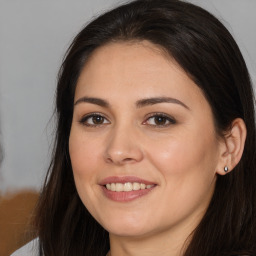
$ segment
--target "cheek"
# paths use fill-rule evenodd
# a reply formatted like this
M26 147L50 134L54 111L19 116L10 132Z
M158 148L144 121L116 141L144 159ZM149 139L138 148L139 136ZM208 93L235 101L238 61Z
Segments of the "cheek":
M90 176L94 171L94 170L98 164L98 160L97 162L99 152L99 148L97 143L95 142L97 141L91 141L89 142L85 136L75 128L71 130L69 142L69 152L74 176Z
M88 142L88 140L84 134L77 128L75 127L71 129L69 144L69 151L72 167L76 188L79 195L84 205L90 210L94 209L93 202L94 197L95 199L96 174L95 176L96 170L99 167L97 151L98 153L97 147L98 149L97 143Z
M95 195L95 191L97 182L95 173L97 173L97 168L99 168L99 162L96 160L99 159L98 154L99 150L97 150L98 146L97 142L90 141L89 143L84 133L80 131L76 126L71 131L70 135L69 144L69 151L72 167L76 188L80 198L87 209L91 212L97 212L94 205Z
M168 136L167 138L163 138L155 143L154 146L148 147L148 153L150 160L158 170L162 172L164 177L169 178L170 176L175 177L179 177L182 179L193 175L198 176L196 175L201 175L205 176L209 175L210 180L215 172L215 170L218 160L218 147L217 140L214 134L207 132L207 135L204 135L204 131L197 129L191 136L191 129L188 133L184 130L179 134L175 136Z
M199 209L199 215L207 206L214 190L215 178L215 170L217 162L217 151L215 139L201 136L187 136L184 132L182 137L173 137L169 140L159 141L151 148L150 155L151 162L161 174L162 180L161 184L163 187L165 192L163 197L159 201L159 205L169 205L164 209L158 209L160 215L164 220L177 219L185 217L192 213L195 209Z

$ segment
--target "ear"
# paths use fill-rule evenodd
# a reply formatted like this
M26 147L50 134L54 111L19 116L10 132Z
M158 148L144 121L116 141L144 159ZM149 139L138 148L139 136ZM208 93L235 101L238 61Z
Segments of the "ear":
M228 172L232 171L236 165L237 165L241 158L243 153L244 147L247 131L244 121L240 118L236 118L232 123L231 128L220 143L221 143L220 148L220 159L216 172L221 175L225 175ZM227 169L229 170L224 170L225 167L229 168Z

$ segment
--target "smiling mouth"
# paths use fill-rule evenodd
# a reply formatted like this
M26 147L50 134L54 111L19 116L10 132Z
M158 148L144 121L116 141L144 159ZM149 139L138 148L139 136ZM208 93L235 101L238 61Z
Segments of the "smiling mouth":
M145 180L135 176L111 176L102 180L99 184L101 186L103 194L109 199L113 201L120 202L128 202L145 196L155 189L155 188L158 184L155 183L151 181Z
M153 187L155 185L147 185L143 183L133 182L128 182L124 183L109 183L105 185L105 188L110 191L117 192L126 192L142 190L149 189Z

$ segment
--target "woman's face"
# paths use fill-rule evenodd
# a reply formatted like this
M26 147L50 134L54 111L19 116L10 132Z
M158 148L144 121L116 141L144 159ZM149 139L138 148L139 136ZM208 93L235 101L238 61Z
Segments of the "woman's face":
M220 164L220 143L215 132L212 113L209 105L199 88L177 64L154 45L145 41L138 43L112 43L97 49L93 54L82 71L78 81L75 94L73 118L69 142L69 148L75 182L80 197L85 206L96 220L109 232L118 236L145 236L162 232L177 230L181 232L189 232L196 226L202 217L208 205L213 193L218 169L223 168Z

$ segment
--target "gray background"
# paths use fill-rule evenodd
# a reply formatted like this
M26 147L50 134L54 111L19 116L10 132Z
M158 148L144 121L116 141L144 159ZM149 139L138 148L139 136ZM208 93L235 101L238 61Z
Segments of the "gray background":
M1 132L0 139L4 155L0 171L0 193L24 188L39 189L41 185L49 163L53 138L54 119L51 119L54 107L53 103L56 83L56 76L63 56L72 39L76 35L86 22L103 11L117 5L121 1L113 0L21 0L0 0L0 128ZM246 60L254 85L256 81L256 0L190 0L193 2L209 10L222 20L234 36L239 45Z

